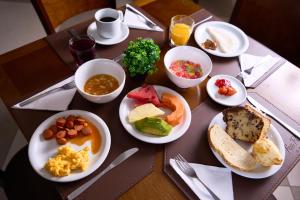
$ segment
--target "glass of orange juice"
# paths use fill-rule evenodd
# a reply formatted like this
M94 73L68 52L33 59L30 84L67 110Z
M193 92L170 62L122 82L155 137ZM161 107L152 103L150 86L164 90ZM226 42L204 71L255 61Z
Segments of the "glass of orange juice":
M170 27L169 35L171 46L177 46L186 45L189 39L192 32L195 21L190 17L185 15L177 15L173 17L172 16Z

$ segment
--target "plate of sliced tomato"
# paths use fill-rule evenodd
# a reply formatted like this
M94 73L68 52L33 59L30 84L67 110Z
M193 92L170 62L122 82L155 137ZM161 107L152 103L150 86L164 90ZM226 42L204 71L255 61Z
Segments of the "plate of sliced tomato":
M239 80L232 76L226 75L216 75L209 79L206 86L207 91L209 96L216 102L223 105L228 106L236 106L241 104L246 100L247 92L245 87Z

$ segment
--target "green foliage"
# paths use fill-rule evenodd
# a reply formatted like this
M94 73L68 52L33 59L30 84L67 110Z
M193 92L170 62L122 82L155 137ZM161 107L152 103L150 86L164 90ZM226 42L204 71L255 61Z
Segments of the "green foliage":
M160 58L160 48L156 45L152 39L145 39L139 38L137 39L129 42L128 48L124 51L125 55L123 62L128 70L131 77L133 77L137 75L143 75L147 73L151 73L155 72L156 68L155 64Z

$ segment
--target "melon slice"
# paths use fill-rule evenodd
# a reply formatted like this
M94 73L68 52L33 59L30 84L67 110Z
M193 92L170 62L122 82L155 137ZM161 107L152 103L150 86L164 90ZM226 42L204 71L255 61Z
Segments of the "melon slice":
M156 106L160 106L160 101L159 99L156 91L152 85L148 85L144 84L142 87L137 90L129 92L127 95L128 98L131 98L137 100L140 104L141 102L146 103L151 103L155 105Z
M175 126L181 123L183 119L184 111L184 107L180 99L176 96L172 94L168 93L163 93L161 97L161 100L162 104L173 111L171 114L167 115L165 120L170 124L170 125Z

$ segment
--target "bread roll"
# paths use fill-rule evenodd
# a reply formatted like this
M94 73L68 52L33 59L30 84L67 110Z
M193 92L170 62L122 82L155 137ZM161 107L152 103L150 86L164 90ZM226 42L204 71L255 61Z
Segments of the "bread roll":
M249 171L254 170L256 166L256 162L254 158L244 149L237 143L218 125L214 125L209 129L208 134L208 140L210 145L224 160L227 164L234 168L244 171Z
M278 149L274 143L270 140L266 138L261 138L253 144L253 149L252 154L256 161L262 165L267 167L269 166L276 165L280 165L282 162L282 158L280 153Z

